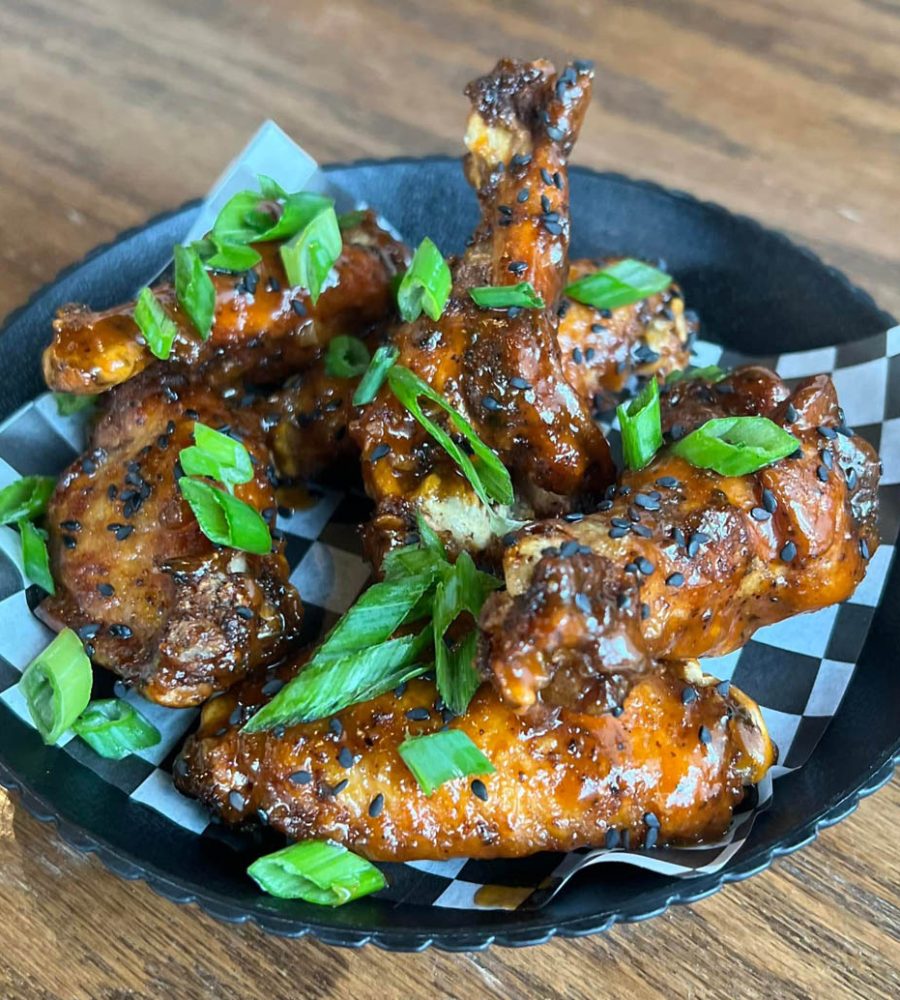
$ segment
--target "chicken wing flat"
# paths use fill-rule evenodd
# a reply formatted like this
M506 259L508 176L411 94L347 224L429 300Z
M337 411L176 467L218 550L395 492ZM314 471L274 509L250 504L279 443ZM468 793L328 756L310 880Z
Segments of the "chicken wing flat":
M272 383L305 367L336 334L354 334L394 313L392 278L405 267L406 249L378 225L372 212L361 213L354 227L343 231L343 250L335 265L336 283L324 290L314 306L306 290L289 285L276 243L255 244L263 259L256 267L242 274L213 273L217 296L212 332L207 340L202 342L176 301L174 286L166 281L153 290L179 329L170 358L220 385L242 377L261 384ZM133 317L134 302L97 313L82 305L63 306L54 322L53 340L43 355L43 371L49 389L93 395L118 385L157 361L145 344Z
M591 409L567 381L557 345L558 305L566 277L569 230L567 160L589 100L593 71L579 62L557 75L547 62L524 63L503 59L492 72L466 88L473 107L466 134L468 178L478 192L482 217L466 252L452 267L453 285L450 301L437 323L424 316L398 330L394 338L400 361L446 398L509 468L523 509L539 514L568 510L576 497L599 490L615 477L607 443L591 419ZM436 446L386 386L350 429L362 450L365 487L378 506L366 540L376 566L384 550L402 541L414 524L412 514L417 509L454 549L483 550L494 538L488 518L468 483L440 447ZM481 309L468 294L474 287L514 284L529 281L545 304L543 309Z
M694 663L669 666L644 677L630 692L618 717L589 715L563 710L534 723L515 714L488 685L480 689L465 715L449 722L450 728L465 731L496 768L473 786L468 781L447 783L426 797L397 751L405 737L433 733L445 724L432 683L417 679L398 691L345 710L335 718L259 734L241 734L240 726L278 680L262 676L205 705L198 733L189 738L173 771L181 791L198 798L230 825L260 819L292 838L329 838L374 860L395 861L457 857L495 858L616 843L691 843L721 835L749 785L762 779L775 754L756 704L734 688L725 692Z
M579 395L598 411L609 410L617 403L625 390L634 387L636 382L655 377L661 378L674 371L685 369L689 365L690 346L697 332L697 322L692 312L686 311L680 287L673 282L667 289L633 304L611 309L598 309L567 298L561 302L558 332L558 345L566 379ZM616 263L617 257L599 261L582 260L570 263L569 282Z
M49 545L56 594L45 599L36 612L50 627L76 629L96 663L135 683L147 698L174 707L196 705L242 678L251 668L281 656L299 629L301 609L279 541L269 555L253 555L216 546L205 537L176 483L179 450L192 444L195 419L239 436L252 456L256 473L250 482L235 487L235 495L259 511L274 525L276 502L269 476L270 457L256 418L249 411L232 408L215 389L200 385L171 369L161 381L155 368L113 390L106 398L88 450L62 474L48 509Z
M530 708L539 697L550 704L616 706L630 684L654 660L725 654L745 643L758 627L841 601L853 594L877 545L877 485L881 469L873 447L845 427L831 379L823 375L804 380L792 392L772 371L744 367L716 385L697 379L674 384L663 396L663 427L676 439L713 417L756 414L769 417L799 439L799 452L748 476L728 477L691 465L664 447L643 471L627 471L596 512L577 522L548 521L526 528L504 554L507 592L491 597L483 613L483 664L505 700L519 710Z

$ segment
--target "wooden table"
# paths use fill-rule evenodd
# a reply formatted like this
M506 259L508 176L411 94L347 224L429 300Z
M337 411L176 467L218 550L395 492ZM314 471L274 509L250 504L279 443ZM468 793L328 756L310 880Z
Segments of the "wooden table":
M208 0L9 0L0 6L0 315L94 245L158 212L200 194L264 116L274 117L321 161L460 150L464 82L489 68L499 54L592 57L598 62L597 97L577 151L577 162L646 177L697 193L791 233L865 285L886 309L900 315L900 13L897 0L584 0L430 3L425 0L324 2ZM802 852L778 862L771 871L694 906L593 939L475 955L388 955L370 948L358 953L265 937L253 927L231 927L157 898L142 884L126 884L68 848L4 796L0 798L0 987L3 998L266 998L448 995L456 997L887 996L900 994L899 783L895 782Z

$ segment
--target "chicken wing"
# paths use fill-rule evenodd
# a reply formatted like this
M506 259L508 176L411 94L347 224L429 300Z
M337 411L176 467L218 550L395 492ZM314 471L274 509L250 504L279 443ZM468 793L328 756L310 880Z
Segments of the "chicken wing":
M757 414L769 417L799 439L799 452L751 475L730 478L693 466L664 448L643 471L627 471L596 512L576 522L548 521L526 528L506 551L504 564L507 592L490 597L483 614L483 665L505 700L519 710L529 709L539 697L552 704L612 707L653 660L724 654L742 645L761 626L847 599L861 580L877 543L877 485L881 468L872 445L846 428L831 379L823 375L804 380L792 392L773 372L747 367L715 385L696 379L674 384L663 396L663 426L674 439L716 416Z
M135 683L146 697L174 708L198 704L242 678L251 668L281 656L299 629L301 610L280 541L267 556L219 548L206 538L177 486L179 451L192 443L195 419L219 429L226 427L244 441L256 468L253 480L235 488L235 495L262 513L274 525L276 503L270 478L270 457L257 421L250 411L233 408L216 390L193 382L172 369L161 382L156 371L149 371L108 393L88 450L62 474L48 509L50 562L57 590L38 607L38 616L53 628L68 626L78 631L94 661Z
M179 329L170 358L220 385L243 377L260 384L272 383L299 370L315 358L324 344L337 334L354 334L394 313L392 279L406 266L406 249L378 225L372 212L361 213L353 227L343 232L343 251L335 265L336 283L326 289L313 306L305 289L289 286L276 243L256 244L263 261L243 274L220 273L212 275L217 293L215 317L209 338L202 342L176 301L174 286L165 281L153 290ZM81 305L63 306L54 322L53 340L43 355L43 371L49 389L91 395L118 385L156 362L143 340L133 318L133 303L98 312Z
M478 192L483 217L464 255L453 266L452 296L439 322L424 316L398 330L394 338L400 361L450 401L511 471L522 511L544 515L569 509L580 495L594 493L612 480L614 471L605 439L591 420L590 408L567 381L557 345L558 304L566 277L569 230L567 160L589 100L592 70L579 62L557 75L547 62L524 63L503 59L492 72L466 88L473 106L467 129L467 176ZM364 481L378 508L367 533L368 548L376 566L385 550L401 542L414 525L413 513L418 509L453 549L481 550L496 541L489 517L447 454L433 443L386 386L350 429L362 451ZM511 284L528 280L546 305L542 309L480 309L469 296L470 288Z
M453 718L448 727L464 731L491 761L496 771L473 782L456 780L425 796L397 752L404 738L435 732L445 724L433 683L415 679L402 690L345 710L333 719L252 735L241 734L240 727L279 679L264 675L205 705L198 733L189 738L173 770L178 788L202 801L230 825L260 819L292 838L330 838L374 860L397 861L459 857L493 858L608 844L691 843L721 835L749 785L760 780L776 756L757 706L734 687L727 691L694 663L670 666L646 676L630 692L619 715L590 716L563 709L536 722L517 716L487 685L480 688L464 717Z

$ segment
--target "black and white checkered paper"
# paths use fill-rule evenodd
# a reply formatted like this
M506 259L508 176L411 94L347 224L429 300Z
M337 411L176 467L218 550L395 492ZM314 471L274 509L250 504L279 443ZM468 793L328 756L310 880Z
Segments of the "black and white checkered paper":
M485 908L475 895L485 885L506 887L502 905L537 906L551 898L573 874L592 864L618 862L678 877L716 872L741 849L757 812L765 808L773 792L773 780L805 763L837 710L851 678L883 589L900 521L900 369L900 326L884 334L851 344L771 357L743 357L701 340L696 347L696 365L761 363L790 381L821 372L832 374L848 423L879 450L885 468L880 491L882 544L870 562L867 576L848 602L761 629L747 645L728 656L702 660L704 670L737 686L760 704L771 734L780 749L779 763L737 814L723 841L698 847L629 852L622 849L551 853L507 861L458 860L384 865L390 885L379 896L393 901L454 908ZM368 516L369 504L362 494L315 487L313 506L279 517L278 527L284 532L293 581L304 603L306 640L312 641L329 628L369 581L369 568L362 556L356 527ZM196 720L197 710L171 710L149 703L102 670L95 671L94 698L119 694L136 706L162 732L161 744L120 761L107 761L70 733L63 737L58 748L105 781L199 837L224 838L202 807L179 794L172 784L171 767L175 754ZM32 723L17 683L23 670L54 636L30 611L41 592L25 583L18 532L0 525L0 699L28 725ZM53 397L46 393L11 416L0 428L0 489L25 474L58 474L83 448L83 417L60 417ZM247 165L287 184L298 171L320 183L314 163L269 122L213 189L211 200L247 185Z

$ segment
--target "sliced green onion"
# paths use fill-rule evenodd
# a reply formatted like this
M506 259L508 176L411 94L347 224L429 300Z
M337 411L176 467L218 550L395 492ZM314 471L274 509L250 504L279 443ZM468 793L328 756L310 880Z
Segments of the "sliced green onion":
M448 401L406 367L395 364L388 372L387 379L392 390L399 400L414 417L444 449L457 464L483 503L489 507L492 500L502 504L511 504L515 498L509 473L496 454L482 441L468 421L453 408ZM447 413L455 430L466 438L479 462L477 468L470 458L446 431L425 415L418 401L420 396L424 396L436 404Z
M203 250L198 250L206 266L216 270L236 272L245 271L253 267L261 261L261 255L250 246L234 244L219 240L211 240L212 252L205 255Z
M264 200L260 192L245 190L234 194L222 208L213 225L210 236L217 245L243 245L257 241L260 231L260 226L247 220L250 213L256 212L260 201ZM271 226L271 217L267 221Z
M385 888L387 884L384 875L373 864L333 842L317 841L303 841L260 858L248 867L248 874L267 894L284 899L299 899L319 905L338 906Z
M565 294L570 298L598 309L603 308L612 309L632 304L666 289L672 283L672 277L660 270L638 260L626 258L608 267L578 279L566 287Z
M471 631L456 650L448 649L444 637L449 627L463 612L468 612L476 622L489 592L500 586L500 581L492 576L478 571L470 555L464 551L448 573L437 583L432 610L435 654L436 681L439 693L443 700L456 715L463 715L481 680L474 668L475 641L476 631Z
M457 729L451 729L405 740L398 748L399 753L426 796L431 795L438 787L451 780L464 777L494 773L494 767L464 731Z
M150 748L161 741L161 733L151 724L129 703L118 698L92 701L71 727L94 751L104 758L119 760L138 750Z
M218 481L225 485L229 493L233 493L233 485L249 482L253 477L253 467L249 453L242 443L227 435L198 422L194 423L194 437L196 444L183 449L179 452L179 460L185 473L191 476L204 476Z
M350 230L358 227L365 219L368 213L364 210L355 210L348 212L339 214L337 218L339 226L342 231Z
M254 508L226 492L201 481L184 476L178 481L181 492L190 506L204 535L214 543L256 554L266 554L271 551L272 541L267 523Z
M511 308L540 309L544 308L544 301L536 292L530 282L526 281L511 285L474 287L469 290L470 298L481 308Z
M430 665L420 662L431 641L430 631L426 629L418 635L403 636L338 656L325 654L320 649L309 663L245 724L242 731L250 733L273 728L279 725L289 726L331 716L352 705L373 699L426 672Z
M18 683L34 722L45 743L54 744L82 713L89 702L93 676L90 662L76 633L67 627L28 665Z
M711 469L724 476L738 476L752 473L795 452L800 446L799 441L778 425L767 418L756 416L711 419L672 446L672 452L698 467Z
M23 477L0 490L0 525L38 517L46 511L49 499L54 490L56 481L53 477L32 475Z
M716 365L700 367L691 366L686 369L673 371L666 376L665 383L667 385L689 380L701 380L713 383L717 383L726 377L730 373Z
M40 586L49 594L55 594L55 587L49 565L49 559L46 543L47 533L33 525L30 521L22 520L19 524L23 563L25 574L29 581Z
M430 238L425 237L416 251L410 266L401 279L397 292L397 304L402 319L406 322L413 322L423 311L433 320L439 320L449 299L452 282L450 269L440 251Z
M639 395L628 404L621 404L616 408L622 435L623 457L628 468L637 470L647 465L663 443L660 408L659 387L656 379L651 379Z
M174 265L176 297L179 304L190 319L201 339L205 341L209 337L215 312L216 294L215 287L196 249L179 245L174 246Z
M315 304L330 273L342 250L342 239L333 205L329 204L323 208L291 239L280 247L280 255L290 284L308 289L311 301Z
M399 355L398 349L392 345L382 345L377 349L352 398L353 405L358 406L369 404L375 397L384 381L390 368L394 365Z
M269 176L264 174L258 174L257 178L261 195L263 199L270 200L277 200L286 199L288 195L284 188L275 180Z
M333 206L333 200L325 196L308 192L299 192L294 194L286 195L279 218L273 223L271 217L265 212L254 212L250 218L257 221L261 227L253 242L265 242L290 239L307 226L313 218L321 212Z
M95 405L98 397L91 395L80 395L71 393L59 392L54 392L53 396L57 407L57 411L60 416L70 416L91 408Z
M341 378L353 378L366 372L370 362L370 353L365 343L357 337L347 335L334 337L328 344L325 360L325 371L329 376Z
M159 359L166 360L170 355L173 344L178 332L178 328L149 287L144 287L139 293L135 306L133 316L152 354Z

